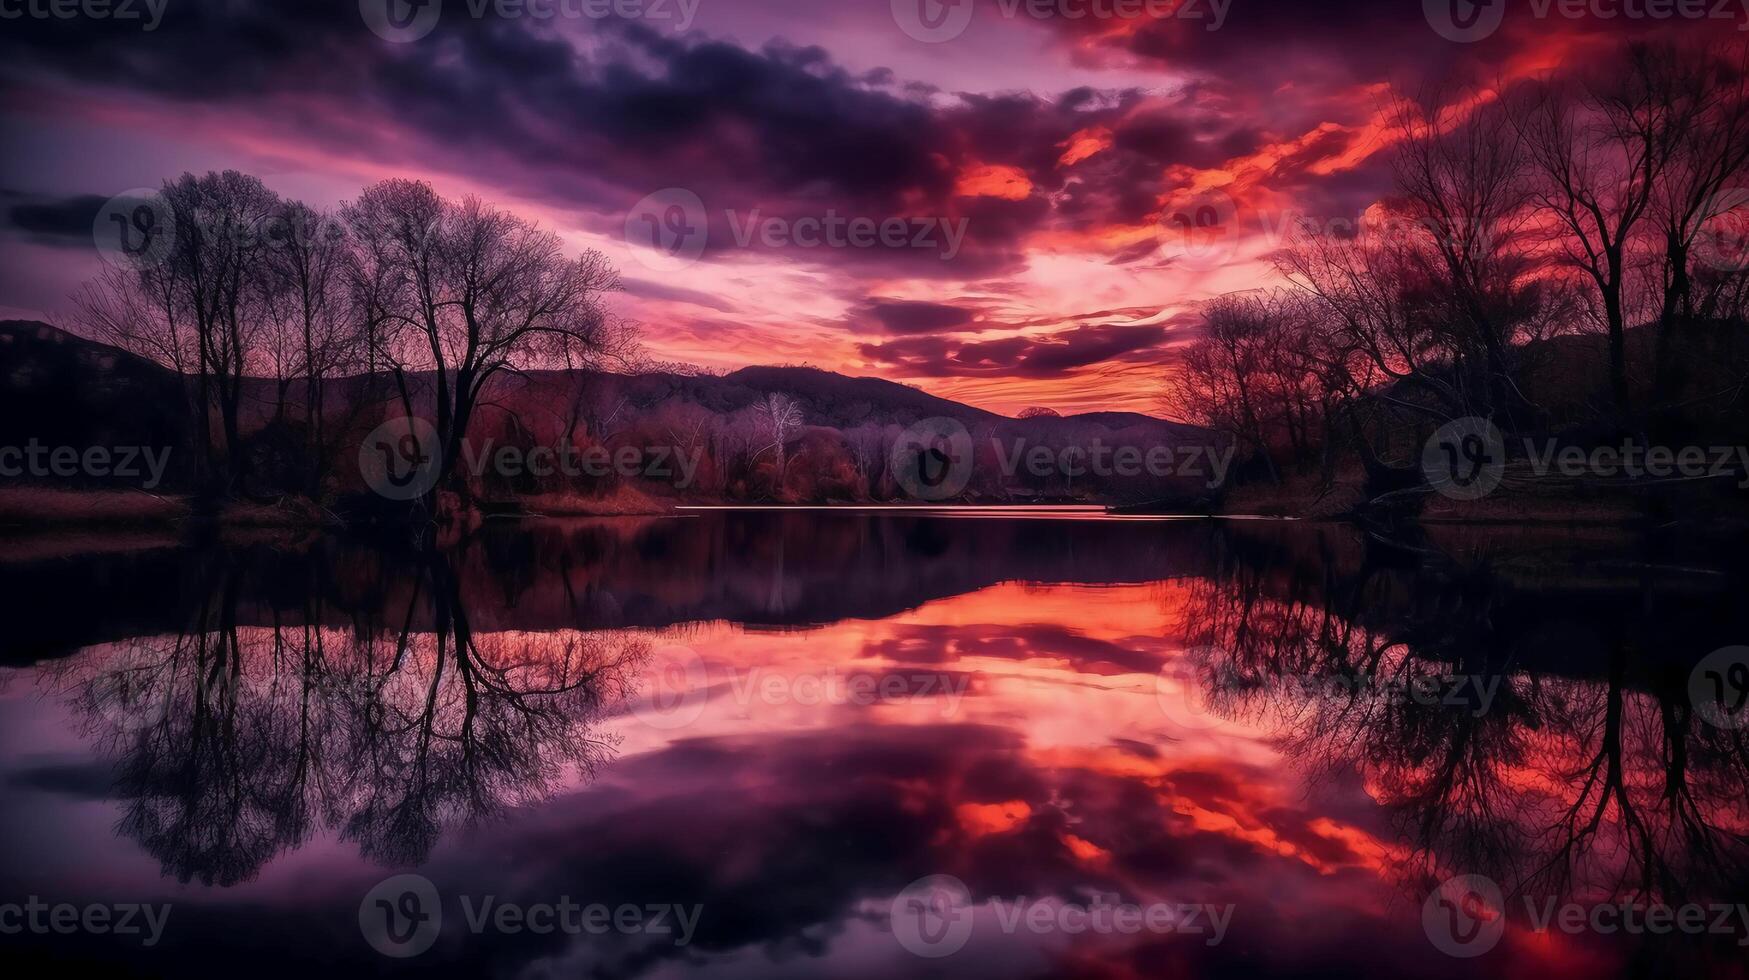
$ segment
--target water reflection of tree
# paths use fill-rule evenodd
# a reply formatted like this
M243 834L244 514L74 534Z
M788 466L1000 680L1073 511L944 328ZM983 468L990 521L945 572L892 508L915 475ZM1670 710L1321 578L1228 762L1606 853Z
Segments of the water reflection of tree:
M1580 676L1512 661L1504 623L1523 607L1504 608L1502 585L1484 572L1449 570L1434 584L1362 563L1360 571L1343 574L1326 561L1317 579L1284 575L1278 567L1237 565L1195 586L1186 611L1206 703L1217 715L1265 724L1317 783L1352 771L1390 811L1407 849L1401 871L1417 884L1457 872L1483 872L1521 895L1678 901L1735 894L1749 878L1749 737L1703 724L1688 704L1686 668L1665 665L1625 637L1605 638L1605 661L1594 674ZM1391 695L1419 678L1439 695L1427 700ZM1477 684L1494 687L1485 711ZM1434 678L1475 677L1458 685Z
M325 625L312 599L291 624L276 610L269 626L238 626L238 575L216 568L188 624L175 635L137 639L63 662L54 671L83 724L115 766L114 796L124 804L119 832L140 842L177 879L229 884L251 879L271 857L329 829L384 865L421 862L445 829L548 794L571 772L591 775L613 746L591 726L620 696L648 647L640 641L587 633L478 633L471 627L454 571L441 557L429 559L396 627L356 621L343 628Z

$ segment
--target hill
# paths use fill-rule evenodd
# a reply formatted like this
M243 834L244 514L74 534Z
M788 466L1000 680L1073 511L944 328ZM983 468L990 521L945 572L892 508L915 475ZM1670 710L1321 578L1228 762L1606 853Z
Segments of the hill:
M1127 478L1074 471L1061 465L1079 447L1177 450L1221 443L1208 431L1135 413L1107 412L1060 417L1010 418L883 379L843 375L813 368L754 366L723 375L656 372L625 374L586 370L546 370L504 375L494 381L469 429L470 441L479 447L594 446L692 454L700 463L688 482L590 477L544 481L526 474L476 473L478 494L488 498L603 498L627 483L668 503L838 503L904 500L904 491L886 471L887 456L905 428L926 419L954 419L977 439L978 473L958 500L965 502L1133 502L1207 497L1207 479ZM136 443L175 446L182 461L195 458L184 378L148 360L37 321L0 321L0 445L46 444L85 447ZM283 406L274 380L254 377L245 384L243 415L255 495L305 489L290 473L304 466L298 387ZM327 473L322 496L359 492L355 449L365 433L400 409L386 377L355 376L331 381L324 423L337 444L318 468ZM758 406L774 394L794 401L801 423L785 433L780 455L763 429ZM1046 447L1050 472L1012 472L1017 452L1035 452ZM415 413L430 414L428 399L415 395ZM415 391L430 391L429 377L413 376ZM192 477L184 466L173 471L185 483Z

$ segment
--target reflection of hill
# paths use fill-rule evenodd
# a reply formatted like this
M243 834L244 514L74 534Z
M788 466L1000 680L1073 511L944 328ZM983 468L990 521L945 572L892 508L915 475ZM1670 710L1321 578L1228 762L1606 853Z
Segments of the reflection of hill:
M1325 525L1266 525L1235 523L1223 537L1223 567L1208 574L1259 597L1317 603L1345 621L1414 646L1419 655L1453 664L1511 664L1578 677L1597 677L1620 644L1635 650L1644 669L1680 671L1718 647L1741 642L1749 632L1749 610L1733 598L1742 594L1749 571L1733 542L1719 537L1686 539L1637 538L1619 533L1503 526L1436 529L1421 555L1373 544L1351 528Z
M1618 639L1678 666L1749 634L1749 613L1736 603L1744 577L1724 541L1654 548L1566 535L1533 537L1515 528L1440 541L1441 556L1423 559L1371 548L1348 527L1272 523L1116 522L946 518L900 514L721 512L688 518L527 523L488 529L449 554L477 629L649 628L719 619L761 626L804 626L851 618L875 618L1001 582L1133 583L1185 577L1235 579L1259 595L1325 604L1343 619L1416 644L1422 655L1456 661L1484 650L1492 658L1576 676L1594 676ZM242 626L301 621L305 595L315 596L318 620L334 627L404 609L421 569L407 558L360 543L320 537L303 548L232 547L203 552L174 548L26 563L0 563L0 664L61 655L102 640L174 632L184 625L202 557L237 569Z
M802 514L721 513L692 518L536 523L484 532L450 555L477 628L484 630L645 627L718 619L770 626L801 626L851 618L875 618L1003 581L1134 583L1197 573L1214 535L1208 523L1124 523L956 519L815 512ZM62 654L97 641L179 629L191 555L182 549L21 564L0 563L0 615L11 624L0 663ZM403 607L415 574L400 557L361 544L321 538L306 551L221 550L216 557L241 571L240 623L266 626L278 615L296 622L306 589L320 597L320 616L329 626Z

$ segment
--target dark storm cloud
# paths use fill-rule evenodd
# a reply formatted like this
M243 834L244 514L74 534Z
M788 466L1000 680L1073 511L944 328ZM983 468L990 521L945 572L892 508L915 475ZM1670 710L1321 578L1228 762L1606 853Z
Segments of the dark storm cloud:
M366 30L354 2L282 4L173 4L158 31L143 35L104 21L19 21L0 42L1 72L22 99L35 87L67 83L162 99L213 104L238 113L236 126L270 131L296 125L298 141L425 169L448 170L571 210L582 227L617 236L627 210L646 194L669 186L693 189L706 205L707 253L732 256L738 246L725 211L794 220L825 215L927 217L965 223L965 246L951 263L920 249L811 249L794 256L803 261L933 277L981 276L1020 266L1027 234L1065 217L1075 228L1143 220L1156 207L1163 164L1215 165L1233 137L1226 123L1187 111L1134 112L1150 97L1136 90L1073 90L1055 101L1027 93L965 94L940 102L896 91L890 71L849 72L821 48L774 42L757 51L692 36L680 38L635 21L602 20L574 42L532 21L448 15L420 42L392 45ZM955 193L963 174L985 164L1017 168L1034 187L1022 199ZM1092 125L1113 127L1116 143L1093 161L1061 164L1064 141Z
M8 191L0 193L0 207L4 207L7 227L31 235L46 244L90 246L96 217L107 200L99 195L80 195L63 198L46 199L32 198Z
M310 71L301 77L305 86L337 89L336 82L354 78L355 56L374 36L365 31L356 4L332 0L279 4L250 4L225 0L168 3L161 23L152 32L142 32L139 25L122 19L76 18L23 18L8 20L0 45L9 63L8 73L29 80L25 67L53 73L65 80L201 101L283 89L300 66Z
M925 106L871 89L831 63L823 49L774 44L756 53L725 43L682 43L640 24L610 19L594 24L586 52L526 21L445 17L429 37L407 45L385 43L366 29L353 2L173 5L160 30L145 36L103 22L20 21L0 42L16 82L48 77L178 99L248 106L250 97L284 93L333 97L333 118L307 118L334 138L363 111L392 127L413 129L439 147L490 166L513 158L533 170L570 165L597 171L627 187L694 183L681 179L696 174L720 198L746 199L749 193L816 191L840 201L893 205L898 194L920 189L940 196L951 186L951 171L932 151L944 142L941 126ZM746 127L745 140L723 141L726 127Z
M16 790L63 794L79 800L100 801L107 799L112 791L114 778L112 768L100 762L47 764L15 772L6 780L8 785Z
M1297 0L1246 0L1233 3L1220 30L1208 31L1203 23L1183 19L1137 20L1137 29L1111 41L1133 53L1179 65L1220 66L1237 62L1259 67L1274 62L1278 71L1292 67L1281 59L1290 52L1309 52L1348 63L1360 75L1372 74L1375 69L1428 59L1428 48L1453 47L1428 26L1420 3L1382 4L1360 0L1309 5ZM1076 33L1086 29L1075 22L1059 18L1049 22L1065 32Z
M866 315L877 321L884 331L893 334L911 334L930 333L978 328L972 325L974 311L949 304L929 302L876 299L867 304Z
M1016 337L987 340L961 340L932 336L910 337L884 343L859 345L859 351L864 357L926 377L976 377L995 376L1046 378L1157 346L1167 333L1163 326L1091 325L1066 330L1043 337Z
M1240 0L1231 4L1218 30L1208 30L1209 18L1133 18L1122 31L1111 31L1109 21L1056 17L1033 20L1043 29L1055 32L1085 61L1102 62L1101 51L1215 79L1219 88L1263 103L1286 87L1387 80L1411 89L1433 82L1477 83L1491 81L1514 56L1548 43L1553 36L1586 37L1616 41L1656 34L1734 33L1742 19L1733 7L1715 7L1727 16L1564 16L1559 9L1539 17L1536 3L1509 3L1495 33L1470 42L1458 42L1441 35L1430 22L1433 17L1418 0L1384 3L1360 0L1308 4L1298 0Z

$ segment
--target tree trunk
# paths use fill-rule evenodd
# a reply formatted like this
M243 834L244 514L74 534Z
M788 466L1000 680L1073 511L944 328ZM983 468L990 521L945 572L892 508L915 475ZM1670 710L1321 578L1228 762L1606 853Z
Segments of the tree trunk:
M1620 275L1615 275L1602 290L1609 341L1609 366L1612 395L1618 412L1625 420L1630 408L1630 400L1625 347L1625 316L1622 303ZM1611 258L1612 267L1619 267L1619 259Z

